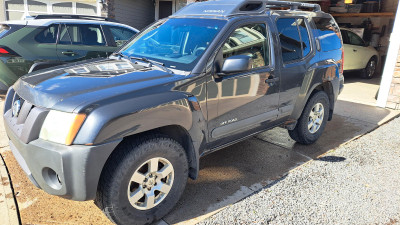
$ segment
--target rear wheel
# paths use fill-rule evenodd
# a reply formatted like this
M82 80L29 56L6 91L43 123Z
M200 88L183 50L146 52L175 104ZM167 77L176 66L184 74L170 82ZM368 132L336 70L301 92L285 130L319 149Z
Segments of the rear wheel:
M327 94L323 91L319 91L314 94L309 100L306 105L303 111L301 116L298 121L296 127L292 130L288 131L291 138L297 142L303 144L311 144L318 140L318 139L322 134L327 122L329 114L329 99Z
M153 136L131 142L125 142L120 145L104 169L101 178L96 199L96 203L103 211L109 219L118 224L149 224L160 219L168 213L178 201L182 194L186 185L188 174L188 163L184 149L180 144L170 138L159 136Z
M367 79L371 79L375 74L377 65L377 61L374 56L369 61L366 67L362 70L361 77Z

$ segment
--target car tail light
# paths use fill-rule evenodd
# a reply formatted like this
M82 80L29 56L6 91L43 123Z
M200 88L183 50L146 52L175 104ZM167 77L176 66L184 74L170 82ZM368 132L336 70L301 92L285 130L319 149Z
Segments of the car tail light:
M20 56L17 53L6 47L2 46L0 46L0 56Z
M9 54L9 53L6 49L2 48L0 48L0 54Z

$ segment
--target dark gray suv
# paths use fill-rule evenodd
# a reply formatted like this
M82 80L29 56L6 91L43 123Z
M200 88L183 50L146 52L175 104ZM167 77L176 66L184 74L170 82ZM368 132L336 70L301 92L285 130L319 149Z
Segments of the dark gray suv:
M78 201L93 200L109 219L118 224L149 224L165 216L178 201L184 190L188 178L197 179L200 157L240 141L254 134L279 126L285 127L293 139L302 144L312 144L321 136L328 121L332 119L336 100L343 87L343 50L340 32L335 21L330 15L320 11L319 5L287 2L257 0L253 1L221 0L190 4L169 18L157 22L145 29L119 51L106 59L96 59L35 72L22 77L9 89L6 99L4 113L5 126L13 154L32 182L38 187L51 194ZM272 10L277 7L284 7L288 10ZM313 11L301 11L297 8L307 8Z

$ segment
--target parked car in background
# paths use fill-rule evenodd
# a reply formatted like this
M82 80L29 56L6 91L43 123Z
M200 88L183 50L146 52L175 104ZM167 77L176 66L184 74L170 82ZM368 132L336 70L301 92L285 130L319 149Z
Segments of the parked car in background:
M344 46L344 71L361 70L360 74L362 78L370 79L374 76L378 64L379 54L375 48L371 46L367 43L359 36L355 33L350 30L345 28L341 28L341 30Z
M129 26L114 22L106 18L85 16L65 15L40 15L30 19L15 21L8 21L0 23L0 91L4 92L21 76L33 71L58 65L67 62L73 62L91 58L106 57L112 53L138 32L138 30Z

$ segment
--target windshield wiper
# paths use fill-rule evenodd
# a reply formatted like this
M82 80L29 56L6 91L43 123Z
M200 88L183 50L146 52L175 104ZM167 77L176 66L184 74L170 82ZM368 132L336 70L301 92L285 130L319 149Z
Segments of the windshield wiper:
M152 67L153 65L155 66L159 68L160 68L166 72L173 74L175 73L164 65L166 64L152 60L150 60L144 57L139 57L131 56L130 59L133 60L137 60L150 64L147 66Z

